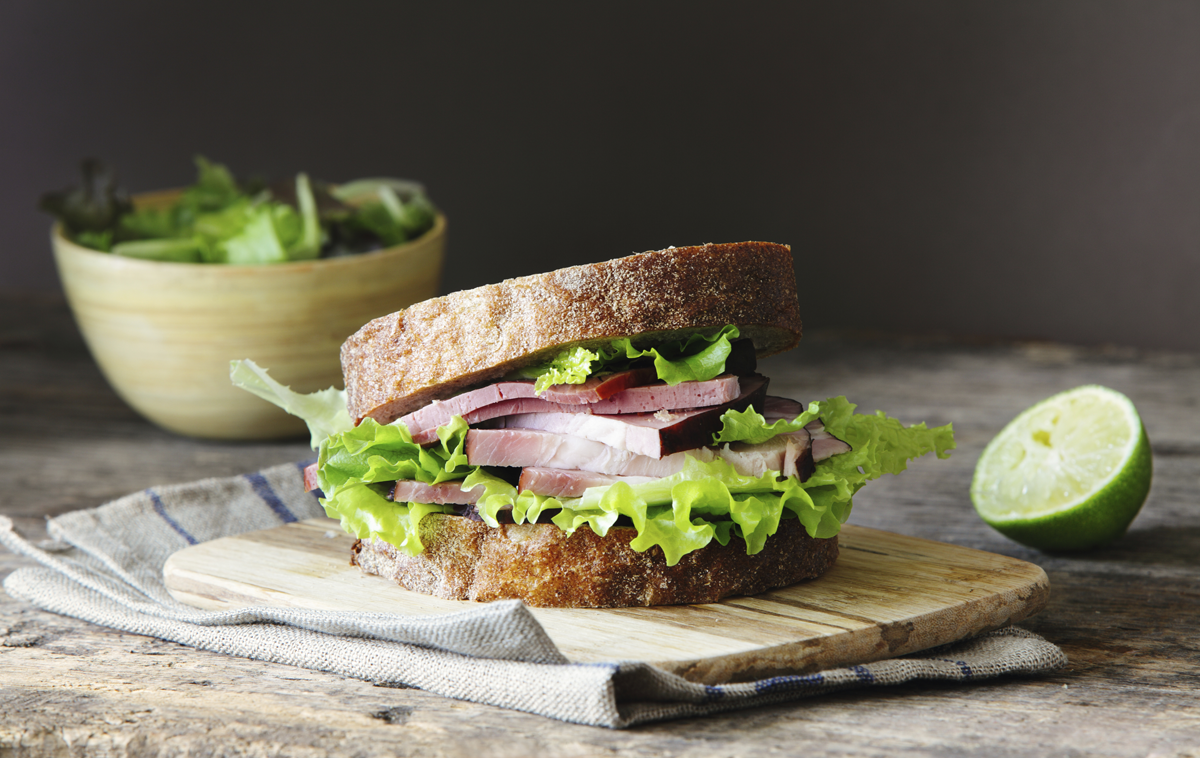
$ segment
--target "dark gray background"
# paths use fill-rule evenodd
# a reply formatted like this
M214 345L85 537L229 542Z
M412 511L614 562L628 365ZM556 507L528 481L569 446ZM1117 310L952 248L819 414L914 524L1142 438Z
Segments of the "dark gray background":
M1200 343L1200 3L1178 1L659 3L54 3L2 0L0 21L0 290L57 290L44 217L33 207L41 192L73 183L80 157L97 156L117 165L124 184L136 192L190 182L196 152L227 163L239 174L289 175L301 169L329 181L387 174L421 179L451 220L445 290L671 245L758 238L793 245L806 326L1008 337L1196 349Z

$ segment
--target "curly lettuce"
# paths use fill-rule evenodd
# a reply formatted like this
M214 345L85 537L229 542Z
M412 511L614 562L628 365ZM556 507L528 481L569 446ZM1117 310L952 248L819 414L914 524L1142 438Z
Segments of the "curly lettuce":
M721 416L723 427L713 438L713 444L737 442L760 444L778 435L797 431L818 418L830 434L848 443L852 450L829 459L817 467L835 460L836 465L846 469L847 478L851 477L849 469L860 468L875 474L861 473L863 483L885 473L899 473L905 469L908 461L932 452L945 459L955 447L952 424L930 429L923 422L907 427L879 410L873 415L855 414L857 406L841 396L813 403L793 420L779 420L771 424L751 407L744 411L729 410Z
M841 396L810 404L810 409L816 412L829 433L849 444L852 449L816 464L814 473L803 485L816 502L843 503L848 516L853 496L866 482L887 474L899 474L907 468L907 462L933 452L940 459L948 458L955 446L952 423L930 429L923 422L906 427L899 421L879 411L872 415L854 413L857 406Z
M637 534L630 547L640 552L658 546L663 552L669 565L675 565L687 553L703 548L715 539L724 546L736 535L745 541L748 555L761 552L767 538L776 532L782 518L798 518L812 537L830 537L836 534L849 511L830 503L816 504L797 478L780 478L777 472L767 472L760 477L742 475L721 458L708 462L689 457L683 470L672 476L638 484L623 482L588 489L582 497L558 499L521 491L481 469L470 474L463 487L485 485L485 492L475 508L486 523L497 527L499 510L511 506L515 523L538 522L543 514L553 514L550 520L569 535L585 525L598 535L605 536L621 516L628 518Z
M271 378L266 370L260 367L252 359L230 361L230 379L233 384L274 404L290 414L302 419L309 427L312 449L318 449L322 442L331 436L354 428L354 424L347 410L344 391L333 387L310 393L299 393Z
M732 409L721 415L722 429L713 436L713 445L735 442L744 442L748 444L761 444L781 434L796 432L819 417L819 403L812 403L809 410L804 411L793 420L780 419L768 425L764 416L755 411L751 404L744 412Z
M474 469L468 465L464 449L468 424L457 415L450 423L438 429L439 443L426 448L414 443L407 427L401 424L381 424L367 417L356 427L329 437L321 444L318 462L318 485L324 494L321 503L330 517L339 519L344 530L360 539L379 538L413 556L425 550L419 538L420 521L430 513L453 512L453 506L413 503L395 503L386 496L396 480L413 480L431 484L462 480Z
M693 334L684 339L671 341L646 349L635 348L629 338L622 338L612 341L608 347L600 347L593 350L578 346L563 351L547 363L521 370L518 376L535 379L535 391L539 394L552 386L563 384L582 384L591 376L602 373L623 370L639 359L649 357L653 359L658 378L671 386L684 381L706 381L723 373L726 359L732 350L730 343L741 335L735 326L727 325L714 335Z

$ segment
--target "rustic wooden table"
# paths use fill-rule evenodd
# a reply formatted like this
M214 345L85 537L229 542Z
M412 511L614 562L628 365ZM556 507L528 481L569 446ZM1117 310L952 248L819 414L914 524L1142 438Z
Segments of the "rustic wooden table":
M566 724L531 715L447 699L414 689L385 688L339 676L208 653L35 610L0 593L0 755L444 755L627 754L705 756L781 753L877 755L1200 755L1200 395L1200 356L1039 344L999 345L810 334L798 350L767 362L774 392L806 399L844 393L865 410L884 409L905 421L954 422L959 446L950 461L921 460L902 476L875 481L857 497L852 522L1011 555L1040 564L1051 578L1052 600L1044 612L1022 624L1063 647L1072 662L1053 676L962 685L938 683L847 693L780 706L617 731ZM42 519L154 485L239 473L312 455L303 441L239 444L197 441L166 434L139 418L112 393L91 361L65 307L53 298L0 299L0 509L32 538L45 537ZM973 467L984 444L1015 414L1042 397L1083 383L1101 383L1127 392L1143 414L1155 454L1155 481L1149 500L1128 535L1111 548L1075 556L1048 556L1007 541L977 519L966 496ZM0 576L28 562L0 550Z

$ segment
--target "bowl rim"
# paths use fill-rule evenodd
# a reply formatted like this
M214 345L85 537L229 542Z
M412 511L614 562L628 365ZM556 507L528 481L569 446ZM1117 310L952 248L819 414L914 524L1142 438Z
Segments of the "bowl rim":
M262 264L241 264L165 261L159 261L116 255L84 246L65 236L62 222L56 220L51 227L51 239L53 244L61 246L75 255L98 256L129 266L162 267L175 267L181 270L198 267L204 270L291 270L303 267L333 267L354 265L355 261L374 260L382 257L403 256L416 246L427 242L445 233L446 221L444 214L439 211L435 217L434 226L415 239L396 245L362 253L315 259Z

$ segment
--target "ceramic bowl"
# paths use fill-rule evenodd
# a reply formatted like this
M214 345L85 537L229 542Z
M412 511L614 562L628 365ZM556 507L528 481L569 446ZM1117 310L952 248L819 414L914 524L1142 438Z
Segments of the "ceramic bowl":
M186 436L232 440L270 439L303 435L305 424L267 402L230 384L229 361L247 358L268 369L272 377L302 393L342 385L339 350L346 338L368 321L438 294L447 224L440 214L433 228L415 241L370 253L310 261L251 266L159 262L133 259L84 248L68 240L57 225L52 231L52 246L68 303L94 359L117 394L144 417L164 428Z

